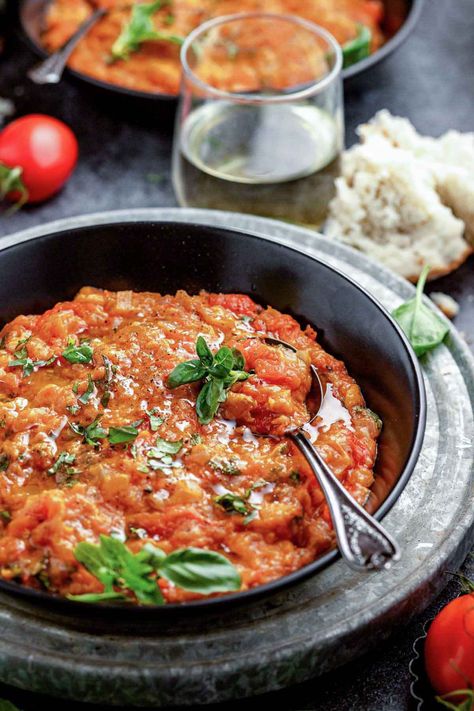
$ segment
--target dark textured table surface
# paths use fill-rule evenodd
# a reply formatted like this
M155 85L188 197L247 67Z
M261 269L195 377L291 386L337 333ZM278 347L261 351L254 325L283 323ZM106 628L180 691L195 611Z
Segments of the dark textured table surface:
M0 95L14 100L18 115L39 111L57 116L70 124L78 136L81 152L78 168L63 192L51 201L38 207L25 209L10 218L0 217L0 236L63 217L109 209L176 205L170 179L171 121L141 110L125 117L109 100L99 101L81 86L66 81L58 87L36 88L25 79L25 71L34 61L33 55L18 38L13 26L9 26L6 52L0 59ZM427 0L418 26L402 49L346 92L347 143L354 142L354 128L384 106L395 114L407 116L421 132L437 136L451 127L462 131L474 131L474 0ZM301 686L245 702L246 709L258 709L264 703L283 709L323 709L327 711L396 711L415 707L410 695L409 662L413 655L412 644L422 632L423 625L447 601L457 594L459 585L450 581L442 596L419 618L407 622L389 642L345 668ZM456 323L470 343L474 342L474 257L453 275L437 281L434 288L452 294L462 307ZM99 708L36 696L0 685L0 697L9 699L25 711L46 707L52 711L85 711ZM474 579L474 559L470 556L463 571ZM226 704L227 711L242 705Z

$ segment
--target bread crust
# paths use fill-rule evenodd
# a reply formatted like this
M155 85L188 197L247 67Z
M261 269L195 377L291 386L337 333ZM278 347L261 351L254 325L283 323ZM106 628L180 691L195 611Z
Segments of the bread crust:
M469 257L474 251L474 250L471 246L467 246L466 250L461 256L444 267L431 268L427 281L431 281L441 277L446 276L460 267ZM422 266L418 273L405 278L409 281L415 284L417 283L422 271Z

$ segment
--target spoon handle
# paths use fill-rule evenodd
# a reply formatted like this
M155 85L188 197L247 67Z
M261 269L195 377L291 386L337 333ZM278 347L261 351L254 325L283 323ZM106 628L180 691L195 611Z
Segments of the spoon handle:
M50 55L27 72L28 78L36 84L52 84L59 83L61 79L68 60L74 49L80 40L101 17L107 12L103 9L97 9L81 24L77 30L61 48Z
M289 434L309 462L326 498L336 535L340 552L345 560L353 569L365 571L387 569L400 558L400 551L396 542L372 516L350 496L313 445L301 431Z

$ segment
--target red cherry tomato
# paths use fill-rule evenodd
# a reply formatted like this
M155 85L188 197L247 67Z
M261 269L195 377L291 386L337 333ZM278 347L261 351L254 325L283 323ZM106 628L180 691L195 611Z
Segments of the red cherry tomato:
M0 133L0 165L3 170L4 185L7 185L8 169L21 169L19 176L20 184L17 180L11 182L7 197L15 201L22 198L20 193L24 192L25 201L32 203L43 201L57 193L70 176L76 164L78 155L78 144L72 130L62 122L52 117L39 114L32 114L18 119L7 125ZM21 182L27 192L22 191Z
M425 644L425 665L428 676L435 690L441 695L449 694L458 690L474 688L474 591L461 596L449 603L436 617L429 628Z

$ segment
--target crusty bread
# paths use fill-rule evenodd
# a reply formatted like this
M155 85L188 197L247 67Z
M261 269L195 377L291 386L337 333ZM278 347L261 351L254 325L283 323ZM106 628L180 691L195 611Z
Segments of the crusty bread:
M459 266L473 250L467 239L474 239L474 161L468 178L469 155L474 158L474 134L461 135L451 131L439 140L420 136L406 119L395 118L385 111L379 113L371 122L358 128L362 143L344 153L342 161L342 176L336 180L336 197L331 201L326 229L326 234L368 254L411 281L416 281L425 263L431 265L430 279L446 274Z
M417 158L428 163L436 178L436 188L439 193L441 201L446 205L465 223L465 237L474 248L474 133L461 133L452 129L437 139L418 134L412 124L405 118L392 116L386 109L377 113L369 123L361 125L357 131L364 143L374 135L381 135L387 138L393 146L408 150Z

